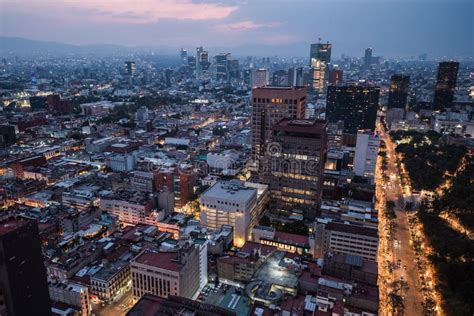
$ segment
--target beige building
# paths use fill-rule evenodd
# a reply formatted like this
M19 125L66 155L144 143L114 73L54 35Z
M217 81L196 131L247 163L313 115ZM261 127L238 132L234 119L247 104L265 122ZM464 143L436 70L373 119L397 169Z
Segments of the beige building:
M174 252L160 252L144 251L133 260L131 264L132 280L132 292L135 299L138 299L147 293L166 298L171 295L184 297L194 299L200 288L200 254L199 247L190 246Z
M107 263L104 267L91 277L91 292L99 299L105 302L112 302L117 297L129 289L130 283L130 262L119 260L112 263Z
M48 288L49 286L49 294L51 301L64 303L75 307L79 310L81 316L88 316L91 312L91 307L89 291L88 287L72 283L67 282L55 283L50 282Z
M246 183L236 180L230 181L220 181L203 193L200 198L201 206L201 225L213 231L220 230L223 225L228 225L233 227L233 238L235 246L240 247L248 240L250 240L252 228L256 225L268 199L268 190L266 185L262 185L251 183Z
M270 145L273 125L284 118L299 119L304 119L307 100L306 99L306 87L274 87L268 86L266 87L257 87L252 90L252 116L251 120L252 132L252 155L253 163L251 167L253 182L269 184L267 165L264 157L270 152L279 151Z

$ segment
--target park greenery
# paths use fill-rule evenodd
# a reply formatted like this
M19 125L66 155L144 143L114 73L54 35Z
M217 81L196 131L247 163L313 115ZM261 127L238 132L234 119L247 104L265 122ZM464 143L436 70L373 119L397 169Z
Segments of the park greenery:
M466 153L466 148L462 146L453 145L442 143L440 134L432 131L424 133L413 131L396 131L389 134L397 145L396 150L402 157L402 161L410 176L411 182L413 189L418 191L423 190L433 191L443 182L446 172L453 173L456 169L461 159Z
M432 248L432 252L428 257L436 271L438 289L443 299L443 308L447 315L474 315L474 303L472 299L474 295L474 242L466 235L454 229L438 215L445 213L457 218L465 226L472 230L474 226L474 191L473 187L474 163L471 159L465 159L466 163L464 170L453 176L460 163L467 153L466 147L445 144L440 134L433 132L423 133L411 131L397 131L390 134L393 140L397 145L396 150L402 157L402 161L409 174L413 190L428 190L433 191L445 181L451 177L451 186L445 190L430 203L423 201L418 209L417 216L422 224L428 241Z

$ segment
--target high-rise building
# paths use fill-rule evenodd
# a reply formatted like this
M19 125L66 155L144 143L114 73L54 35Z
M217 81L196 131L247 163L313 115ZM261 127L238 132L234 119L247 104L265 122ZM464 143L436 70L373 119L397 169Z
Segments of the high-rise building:
M342 83L343 81L343 70L339 69L332 69L329 74L329 84L333 85L337 85Z
M304 82L304 71L303 67L300 67L296 68L290 68L288 71L288 85L291 86L303 86L307 83Z
M228 61L231 60L231 54L229 53L221 53L215 56L215 75L217 80L221 80L226 81L229 79L228 66Z
M321 93L324 92L326 76L326 72L329 64L330 63L332 44L328 43L325 44L321 43L316 43L311 45L310 52L311 81L310 87L314 90Z
M186 64L187 62L187 53L186 49L182 48L181 47L180 55L182 63L182 64Z
M376 163L377 159L380 142L380 137L369 130L362 130L357 133L357 137L355 153L353 167L355 175L364 177L368 178L373 181L375 174Z
M288 72L285 70L276 70L272 75L272 85L275 86L289 86L288 77Z
M124 68L125 74L129 76L133 76L136 71L136 63L133 61L126 61L124 64Z
M188 56L187 58L187 62L188 66L191 71L195 71L196 69L196 57L194 56Z
M14 316L27 315L51 315L51 306L45 267L43 261L38 226L36 222L29 219L18 217L4 217L0 222L0 315L10 315Z
M268 86L266 87L257 87L252 90L252 117L251 121L252 129L252 159L255 164L252 168L252 178L256 182L268 184L268 167L266 159L267 152L270 150L269 145L271 141L272 127L283 118L300 119L304 118L306 106L306 87L276 87Z
M407 103L408 91L410 76L405 75L394 74L391 78L390 88L388 98L388 108L401 108L405 109Z
M254 69L252 70L251 79L251 84L252 88L261 87L266 86L268 83L268 73L267 69L263 68L258 68L260 69Z
M342 86L329 86L327 95L326 118L333 123L340 121L344 121L344 131L347 133L356 134L359 129L368 129L373 130L375 127L380 91L379 87L366 85L344 85Z
M451 106L454 99L454 93L456 85L457 77L459 66L459 62L440 62L438 69L437 81L435 89L433 106L433 110L441 110L447 107Z
M372 63L372 54L373 52L372 48L366 48L364 58L364 65L367 69Z
M271 163L270 179L271 211L281 216L290 217L294 211L302 211L304 218L312 220L318 215L319 205L321 197L321 188L323 177L324 162L326 154L326 121L284 119L273 126L272 149L269 154Z

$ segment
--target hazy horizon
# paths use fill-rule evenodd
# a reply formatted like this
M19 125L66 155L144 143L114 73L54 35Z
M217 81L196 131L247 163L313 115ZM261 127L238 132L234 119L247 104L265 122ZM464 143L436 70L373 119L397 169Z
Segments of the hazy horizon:
M473 36L474 27L471 16L474 11L474 4L467 0L322 0L318 1L302 0L265 0L255 1L233 0L226 1L206 0L104 0L100 2L89 0L79 2L67 0L0 0L1 16L0 35L4 36L77 45L108 44L132 47L162 47L168 50L184 47L190 49L200 45L206 48L228 48L231 53L233 48L238 48L239 54L297 56L307 56L310 43L318 42L318 37L333 44L333 56L338 57L343 53L353 56L362 56L366 47L372 47L375 55L390 57L407 57L426 53L433 58L463 56L472 56L474 51Z

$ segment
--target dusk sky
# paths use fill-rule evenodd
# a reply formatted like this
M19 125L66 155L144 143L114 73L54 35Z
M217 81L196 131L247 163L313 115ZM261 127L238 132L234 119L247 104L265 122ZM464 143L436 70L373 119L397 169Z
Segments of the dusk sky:
M471 56L474 50L473 38L474 26L472 17L474 13L474 1L470 0L241 0L90 0L0 0L0 35L22 37L30 39L78 44L95 44L99 43L135 46L193 47L202 45L206 47L228 47L230 51L233 46L250 47L265 45L288 47L295 44L295 55L299 54L302 48L320 37L333 43L333 53L338 56L342 53L361 56L366 47L374 47L374 55L395 56L411 56L425 52L436 57L446 56L451 57L458 55ZM269 54L278 54L277 48Z

